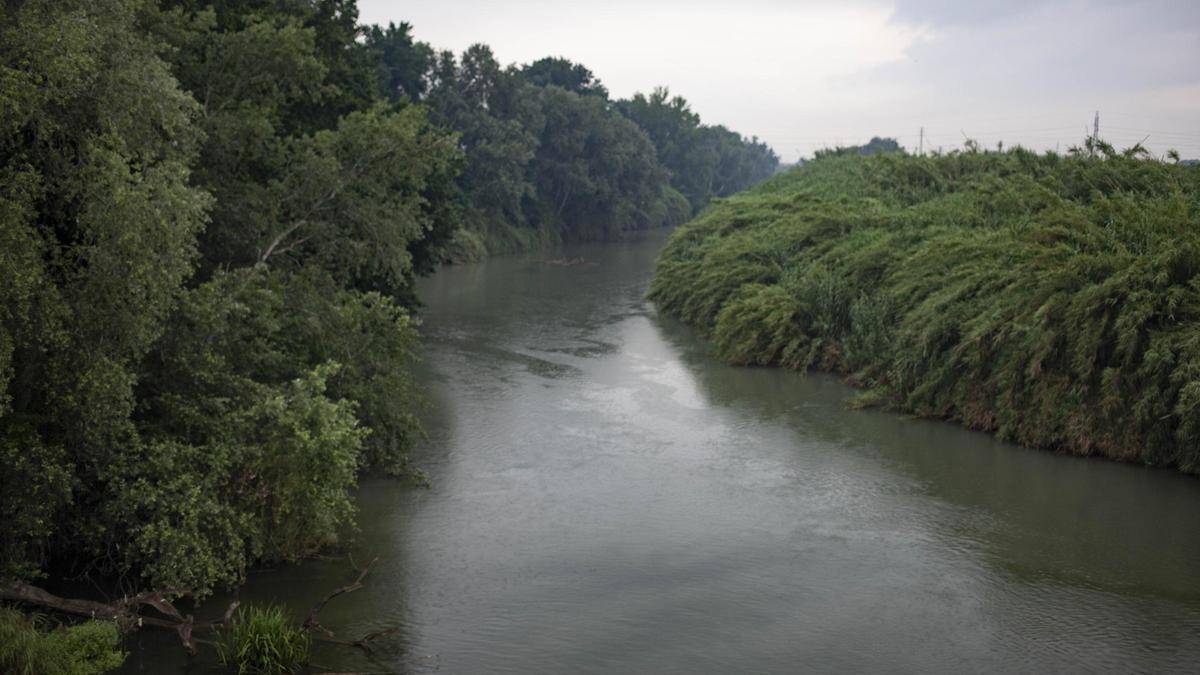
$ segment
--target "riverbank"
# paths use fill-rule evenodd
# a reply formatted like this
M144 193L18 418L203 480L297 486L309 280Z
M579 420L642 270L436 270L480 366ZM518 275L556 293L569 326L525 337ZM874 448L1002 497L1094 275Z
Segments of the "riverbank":
M675 232L660 257L649 295L661 311L702 329L728 363L843 372L865 390L858 401L952 421L1028 446L1200 472L1200 171L1151 160L1093 143L1074 156L1037 155L1020 149L1003 153L970 151L941 156L827 156L718 203Z

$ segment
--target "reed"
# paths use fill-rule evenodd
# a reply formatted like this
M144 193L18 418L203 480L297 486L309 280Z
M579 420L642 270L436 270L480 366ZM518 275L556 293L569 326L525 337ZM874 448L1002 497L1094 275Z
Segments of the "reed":
M675 232L660 257L649 295L662 312L679 317L710 335L716 352L729 362L842 372L869 391L868 402L958 422L1024 445L1200 471L1200 169L1149 159L1139 147L1122 152L1091 138L1067 155L1038 154L1019 148L1003 152L964 151L924 157L897 154L870 157L831 154L715 204Z

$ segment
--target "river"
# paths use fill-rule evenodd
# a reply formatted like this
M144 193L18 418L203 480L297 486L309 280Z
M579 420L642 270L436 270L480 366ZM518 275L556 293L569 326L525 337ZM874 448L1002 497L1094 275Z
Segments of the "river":
M693 331L657 314L643 297L662 237L637 242L573 247L561 254L584 262L563 267L529 255L443 269L420 284L427 349L420 373L429 390L428 437L415 456L432 480L429 490L372 478L359 491L361 532L353 552L354 565L379 558L363 589L337 598L322 613L323 623L348 637L394 627L369 659L350 648L321 646L313 659L322 668L409 672L595 673L1196 671L1200 666L1200 481L1167 471L1027 450L943 423L846 407L853 390L834 377L722 365ZM241 599L286 601L300 619L317 598L356 577L349 559L333 558L252 574ZM210 657L188 664L165 635L137 635L127 672L209 672ZM217 597L204 610L217 614L228 597Z

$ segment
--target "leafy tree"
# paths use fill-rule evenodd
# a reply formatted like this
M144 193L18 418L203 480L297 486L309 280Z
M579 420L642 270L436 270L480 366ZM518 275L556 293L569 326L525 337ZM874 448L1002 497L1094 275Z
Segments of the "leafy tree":
M429 89L428 75L433 63L434 52L427 43L413 41L411 24L403 22L398 25L391 23L385 28L375 25L368 27L365 32L366 44L376 63L379 91L384 98L393 102L404 100L419 101Z
M523 66L519 72L523 79L536 86L556 86L583 96L596 96L607 101L608 93L606 88L593 74L590 70L581 64L577 64L560 57L547 57Z
M710 332L720 353L732 362L842 371L869 388L866 400L992 432L1021 444L1200 472L1200 313L1200 172L1091 139L1068 157L1026 151L986 152L977 147L929 158L896 153L867 157L855 152L831 153L711 208L675 233L660 257L650 294L660 308Z
M693 211L701 210L713 197L733 194L772 175L778 164L778 158L770 148L756 139L747 140L723 126L704 126L683 97L671 95L666 87L658 87L648 96L638 93L632 99L617 101L617 110L640 126L654 143L658 159L670 171L671 185L687 198Z
M0 291L0 556L0 576L34 577L53 566L113 575L126 586L192 590L199 595L241 581L247 567L260 560L292 560L341 541L354 524L350 492L361 469L409 472L405 455L416 434L416 398L407 367L415 346L414 322L400 303L412 303L411 283L455 224L455 210L428 198L449 186L460 159L453 136L431 126L422 107L389 108L376 96L375 65L357 45L354 3L220 3L212 9L178 2L165 9L133 0L55 3L35 1L5 5L0 41L0 266L7 281Z
M0 445L5 459L3 508L4 571L28 574L48 552L63 548L105 550L114 536L112 524L98 524L92 514L108 487L105 474L115 450L138 447L136 432L129 418L136 403L132 392L140 362L157 338L196 256L195 237L204 222L209 196L189 184L189 165L196 155L199 136L193 124L199 106L178 87L160 53L161 46L137 29L141 2L33 2L6 4L0 28L0 97L11 104L0 107L0 231L7 245L0 257L6 282L0 294L4 338L0 340Z

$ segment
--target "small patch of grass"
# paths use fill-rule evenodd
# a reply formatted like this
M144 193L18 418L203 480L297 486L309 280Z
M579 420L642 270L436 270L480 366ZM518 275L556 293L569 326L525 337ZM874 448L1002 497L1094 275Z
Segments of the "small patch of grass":
M218 657L222 664L241 675L280 675L294 672L309 660L310 636L299 626L289 619L282 607L274 604L262 608L253 606L239 610L228 627L219 631L216 646Z

